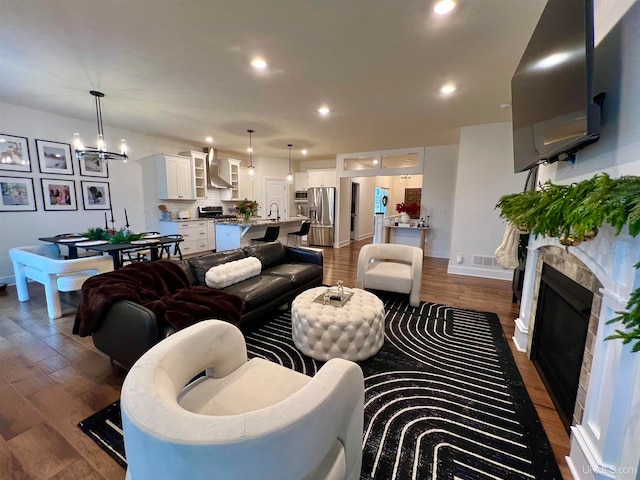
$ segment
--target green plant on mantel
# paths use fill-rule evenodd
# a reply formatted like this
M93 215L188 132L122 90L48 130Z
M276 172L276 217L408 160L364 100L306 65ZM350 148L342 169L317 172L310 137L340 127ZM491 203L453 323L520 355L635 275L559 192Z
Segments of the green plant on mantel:
M615 228L617 236L627 224L629 235L636 237L640 232L640 176L624 176L614 179L605 174L599 174L590 179L568 185L557 185L547 181L536 190L502 196L496 205L500 212L500 216L517 226L522 230L531 232L536 237L543 235L559 238L559 242L567 247L577 245L583 241L592 239L604 223L608 224ZM622 339L624 344L635 341L631 351L636 352L640 351L640 287L631 294L625 310L606 323L622 322L626 330L619 330L605 339ZM636 263L635 268L640 268L640 263Z

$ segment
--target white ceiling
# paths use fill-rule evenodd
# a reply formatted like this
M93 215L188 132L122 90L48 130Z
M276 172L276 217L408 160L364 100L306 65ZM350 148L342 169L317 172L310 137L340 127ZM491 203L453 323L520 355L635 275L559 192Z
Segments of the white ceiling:
M299 148L309 148L309 159L330 158L342 153L457 143L461 126L510 120L511 112L499 106L510 101L510 79L547 0L458 0L456 9L446 17L432 13L433 1L399 0L0 0L0 101L89 121L95 120L95 106L88 90L99 90L107 94L102 103L104 124L108 126L203 146L207 134L215 139L214 148L244 153L248 143L247 129L253 129L254 155L287 158L287 143L293 143L293 159L300 159ZM267 73L257 74L248 63L258 54L269 62ZM458 92L445 98L438 90L446 81L458 84ZM320 117L316 110L323 103L333 110L327 119Z

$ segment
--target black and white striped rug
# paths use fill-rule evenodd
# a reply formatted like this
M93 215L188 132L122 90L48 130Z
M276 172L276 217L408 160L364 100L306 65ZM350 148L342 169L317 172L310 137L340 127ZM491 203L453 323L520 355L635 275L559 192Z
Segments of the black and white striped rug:
M374 357L359 363L365 375L365 416L362 479L510 479L562 479L550 446L518 371L496 315L429 303L413 308L408 305L406 298L379 293L387 310L385 345ZM247 335L247 347L250 357L261 357L313 376L323 363L304 356L292 344L290 312L281 312L274 320ZM100 412L80 423L80 427L123 466L118 402L109 408L108 419L112 426L104 425L106 416Z

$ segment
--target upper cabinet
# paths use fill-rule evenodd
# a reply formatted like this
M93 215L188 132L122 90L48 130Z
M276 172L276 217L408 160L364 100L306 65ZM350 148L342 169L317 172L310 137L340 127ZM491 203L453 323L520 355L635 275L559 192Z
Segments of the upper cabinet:
M241 161L233 158L219 158L219 169L220 175L225 181L231 185L231 198L232 200L241 198L240 193L241 188L240 181L240 167Z
M336 169L318 169L316 170L308 170L308 187L336 187L337 183L336 178Z
M186 152L180 152L180 155L187 156L191 158L193 166L193 188L195 199L199 200L207 198L207 155L205 152L193 151L188 151Z
M294 185L296 191L303 191L309 189L309 176L307 171L302 172L294 172Z
M246 167L239 167L238 186L238 199L254 199L253 190L253 182L249 174L249 169Z
M188 200L194 200L193 162L191 158L186 156L169 154L157 154L152 156L155 160L157 169L158 195L159 199Z

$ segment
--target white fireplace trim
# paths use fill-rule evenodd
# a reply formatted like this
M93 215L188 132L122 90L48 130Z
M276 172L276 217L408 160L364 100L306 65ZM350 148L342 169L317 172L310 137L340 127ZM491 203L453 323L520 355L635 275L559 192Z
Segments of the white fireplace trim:
M617 311L624 310L632 291L640 286L640 275L634 266L640 259L640 236L634 238L629 236L626 229L617 236L611 226L603 226L594 240L582 243L576 247L570 247L569 251L587 266L602 284L602 304L598 315L600 319L597 332L583 418L580 424L572 426L571 450L567 462L575 479L635 479L640 465L640 384L640 353L631 353L631 345L623 345L620 340L605 341L604 338L620 328L620 323L610 324L605 323L616 315ZM540 248L544 246L561 246L556 238L543 237L535 238L531 237L529 245L519 316L515 321L514 344L519 351L530 351L532 302L538 286L536 272Z

